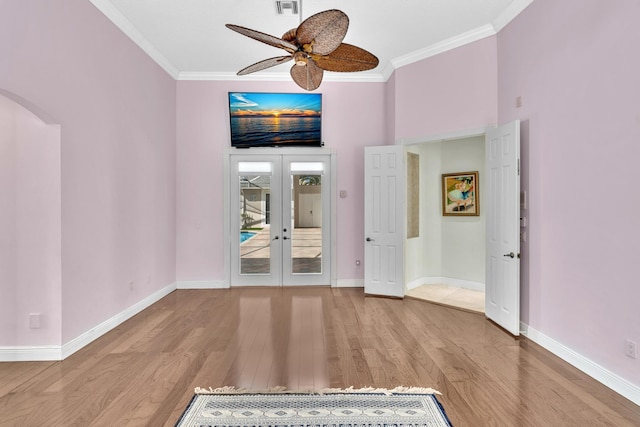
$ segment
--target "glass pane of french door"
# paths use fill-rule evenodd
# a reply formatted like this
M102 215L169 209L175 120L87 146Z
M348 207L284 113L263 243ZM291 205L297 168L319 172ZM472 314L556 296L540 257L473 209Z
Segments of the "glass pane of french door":
M270 243L269 204L270 198L271 176L261 175L239 175L240 201L239 221L240 227L239 233L240 249L240 274L269 274L271 269Z
M292 185L292 233L291 268L293 274L322 273L322 175L294 174L291 181Z

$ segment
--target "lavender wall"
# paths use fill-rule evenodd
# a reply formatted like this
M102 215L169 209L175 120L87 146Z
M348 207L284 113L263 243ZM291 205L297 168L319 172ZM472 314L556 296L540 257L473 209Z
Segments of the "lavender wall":
M67 342L175 281L175 141L176 83L94 7L88 1L66 1L32 0L27 2L1 0L0 9L0 89L16 94L45 111L61 125L62 233L62 321L61 342Z
M16 101L0 93L0 207L0 310L0 345L12 344L20 346L39 345L55 345L60 343L61 319L61 233L60 130L58 126L47 124ZM40 314L40 328L30 328L28 314Z
M498 35L499 121L503 123L516 119L524 120L523 169L523 187L529 194L529 237L525 250L522 304L523 321L536 330L640 387L640 361L625 357L623 343L627 337L640 344L640 289L637 272L640 232L637 219L640 208L640 197L635 189L640 151L640 83L640 61L638 54L640 3L634 0L603 1L599 0L537 0ZM522 96L522 108L515 108L515 98Z
M200 82L182 81L178 83L177 182L177 281L222 281L224 277L223 216L223 152L229 145L228 103L227 96L228 91L300 92L299 88L291 82ZM363 238L362 207L364 203L364 146L384 144L387 130L384 99L385 85L381 83L352 84L324 82L318 92L323 93L323 138L326 147L335 150L337 159L337 189L347 191L348 197L337 200L337 276L339 280L363 279L362 267L355 266L355 259L363 260Z
M478 128L497 123L497 57L496 40L495 35L395 70L395 138L414 138Z

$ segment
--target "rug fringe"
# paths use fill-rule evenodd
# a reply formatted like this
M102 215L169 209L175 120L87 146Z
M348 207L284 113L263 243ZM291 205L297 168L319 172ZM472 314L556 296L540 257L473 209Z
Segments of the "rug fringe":
M251 390L244 388L237 388L233 386L225 386L217 388L207 388L195 387L195 394L280 394L284 393L293 394L316 394L320 395L327 394L369 393L374 394L384 394L388 395L397 394L434 394L441 395L441 393L433 388L417 387L411 387L399 386L392 389L367 387L354 390L353 386L345 389L337 388L326 388L319 390L305 389L307 390L288 390L286 387L278 386L262 390Z

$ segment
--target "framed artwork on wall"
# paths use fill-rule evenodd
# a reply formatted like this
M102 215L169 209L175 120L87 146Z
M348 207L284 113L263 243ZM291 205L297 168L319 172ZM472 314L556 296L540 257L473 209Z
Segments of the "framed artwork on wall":
M479 207L479 192L478 171L469 172L451 173L442 175L442 204L443 216L479 216L480 212Z

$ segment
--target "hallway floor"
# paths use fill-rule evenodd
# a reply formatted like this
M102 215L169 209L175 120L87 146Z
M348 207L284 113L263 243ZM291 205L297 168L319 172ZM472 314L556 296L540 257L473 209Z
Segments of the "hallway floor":
M485 294L484 292L437 284L421 285L407 292L406 296L428 301L438 304L475 312L484 313L485 299Z

